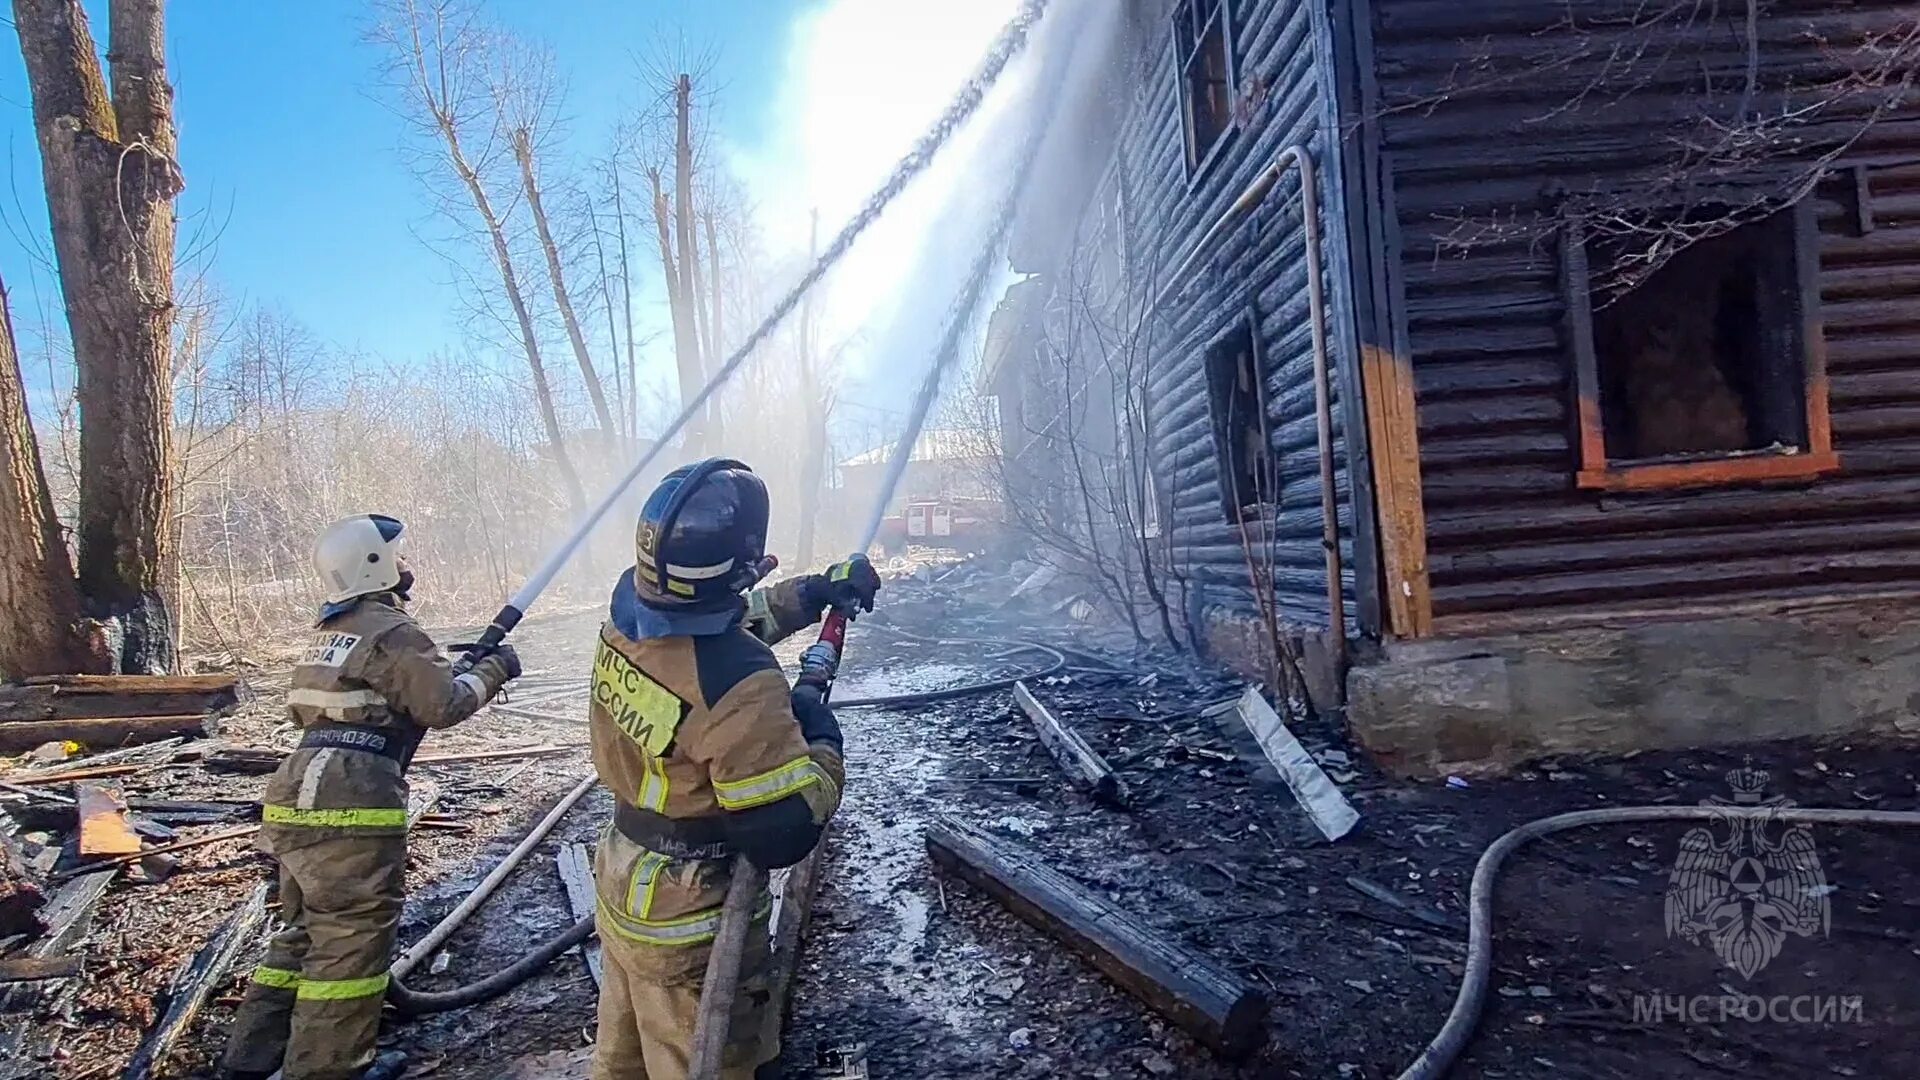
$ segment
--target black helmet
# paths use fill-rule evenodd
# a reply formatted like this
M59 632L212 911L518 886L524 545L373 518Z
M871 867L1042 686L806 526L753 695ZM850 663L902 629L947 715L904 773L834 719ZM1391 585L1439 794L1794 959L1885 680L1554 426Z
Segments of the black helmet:
M657 606L694 606L736 596L754 583L757 563L764 557L769 515L769 499L766 487L747 465L733 459L712 458L671 471L647 499L637 528L635 586L641 600Z

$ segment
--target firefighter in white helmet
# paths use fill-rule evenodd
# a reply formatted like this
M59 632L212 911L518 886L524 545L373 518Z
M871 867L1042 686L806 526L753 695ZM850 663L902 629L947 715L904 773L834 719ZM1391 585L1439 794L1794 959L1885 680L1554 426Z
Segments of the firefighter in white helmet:
M299 748L284 761L265 789L260 847L279 860L282 931L274 938L240 1005L222 1064L225 1076L241 1080L282 1071L287 1080L352 1080L396 1074L403 1061L375 1060L376 1038L403 896L406 861L407 767L425 729L450 727L472 715L522 670L513 649L503 645L459 676L405 608L414 578L400 552L403 523L383 515L362 515L338 521L321 534L313 563L326 592L313 639L293 671L287 711L303 731Z

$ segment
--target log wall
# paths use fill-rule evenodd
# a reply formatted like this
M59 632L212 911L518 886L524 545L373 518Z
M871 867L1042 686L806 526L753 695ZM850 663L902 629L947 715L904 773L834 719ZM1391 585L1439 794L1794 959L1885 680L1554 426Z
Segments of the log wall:
M1764 108L1771 88L1827 81L1877 33L1915 27L1913 3L1756 0L1756 34L1748 37L1744 5L1697 5L1650 35L1632 76L1617 51L1536 69L1525 79L1502 80L1524 58L1553 56L1576 33L1625 44L1634 36L1606 28L1631 6L1611 1L1355 0L1350 16L1370 33L1374 131L1397 233L1398 324L1412 359L1434 615L1441 633L1517 617L1913 591L1920 586L1920 114L1912 95L1839 153L1832 178L1817 189L1818 281L1839 473L1796 485L1732 487L1686 493L1609 494L1577 490L1571 363L1555 243L1523 240L1459 244L1462 223L1550 214L1570 194L1637 184L1672 153L1677 126L1727 104L1724 87L1741 85L1751 59ZM1858 109L1839 108L1799 133L1810 141L1844 139L1861 125ZM1715 105L1700 96L1703 77L1723 88ZM1664 68L1643 58L1674 56Z
M1171 565L1181 578L1205 581L1206 602L1242 612L1255 611L1241 532L1223 510L1205 366L1207 347L1252 312L1264 371L1270 439L1280 478L1279 505L1253 537L1255 549L1271 546L1278 614L1295 626L1329 626L1305 245L1298 173L1293 173L1193 271L1188 288L1158 311L1148 381L1151 449ZM1121 125L1118 141L1129 266L1167 273L1286 146L1305 144L1316 160L1333 372L1334 456L1348 633L1356 632L1363 622L1355 593L1355 497L1349 469L1346 365L1352 350L1339 139L1331 139L1331 39L1324 6L1314 0L1231 0L1233 71L1239 121L1213 159L1189 176L1171 25L1164 18L1148 43L1137 100ZM1362 532L1361 553L1370 557L1370 536ZM1370 528L1370 507L1360 524Z

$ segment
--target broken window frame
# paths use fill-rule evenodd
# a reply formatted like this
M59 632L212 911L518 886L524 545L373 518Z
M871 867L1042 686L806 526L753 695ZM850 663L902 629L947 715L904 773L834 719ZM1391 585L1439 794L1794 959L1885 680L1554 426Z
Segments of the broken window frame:
M1233 106L1236 78L1233 0L1178 0L1171 16L1176 85L1185 153L1184 157L1189 181L1197 180L1220 155L1236 130ZM1217 27L1219 31L1225 101L1218 132L1206 146L1199 146L1195 97L1192 77L1195 65L1207 52L1207 40ZM1211 11L1203 15L1198 13L1210 3Z
M1279 464L1272 443L1272 420L1269 414L1266 362L1257 313L1250 308L1202 348L1202 366L1207 388L1207 409L1213 441L1213 456L1223 512L1228 523L1240 527L1259 524L1279 501ZM1224 400L1216 383L1215 356L1243 336L1247 343L1246 355L1251 367L1251 390L1261 449L1257 460L1246 470L1254 476L1254 490L1245 498L1239 498L1233 474L1231 417L1220 406L1232 404L1233 388L1228 387Z
M1577 455L1576 488L1602 492L1660 492L1772 481L1811 480L1839 469L1840 460L1832 445L1828 381L1818 285L1818 226L1810 198L1780 213L1790 214L1796 287L1796 340L1802 374L1806 442L1789 450L1703 453L1687 460L1608 458L1602 400L1602 375L1595 335L1591 281L1584 222L1579 215L1568 216L1561 226L1561 290L1566 306L1566 328L1574 365L1572 414Z
M1140 482L1137 492L1140 500L1135 528L1140 539L1157 539L1161 536L1163 515L1159 485L1156 476L1153 452L1147 429L1147 413L1146 388L1143 383L1125 387L1125 407L1129 415L1125 428L1124 463L1126 467L1137 472ZM1136 489L1128 487L1129 496L1133 495Z

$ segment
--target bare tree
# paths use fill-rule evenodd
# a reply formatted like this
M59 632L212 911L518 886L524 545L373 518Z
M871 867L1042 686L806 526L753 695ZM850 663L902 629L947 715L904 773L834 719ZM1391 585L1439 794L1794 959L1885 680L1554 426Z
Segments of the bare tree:
M566 282L564 266L542 198L535 155L551 129L557 94L550 55L522 46L502 46L516 54L492 69L499 75L493 89L499 119L512 146L522 186L544 256L553 296L604 437L611 443L618 433L605 393L586 343Z
M489 32L462 0L384 0L369 36L387 51L389 80L405 100L418 133L437 142L483 225L491 255L513 314L520 346L529 370L540 416L575 512L585 505L584 490L567 448L533 316L522 287L504 220L490 196L485 174L498 152L494 119L486 113L487 65L498 61ZM480 132L475 151L469 153L468 134Z
M14 23L27 69L58 268L77 368L77 401L81 416L77 579L90 614L113 621L120 635L118 665L121 670L165 672L174 666L172 633L166 599L175 550L169 472L171 451L170 348L173 318L174 200L182 188L165 60L163 0L113 0L109 7L111 93L80 0L14 0Z

